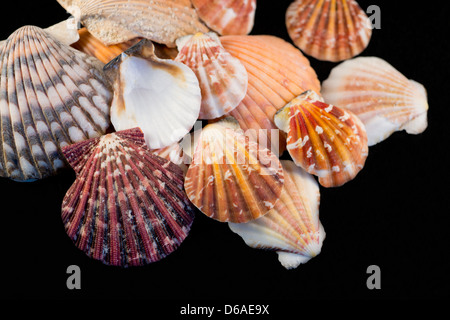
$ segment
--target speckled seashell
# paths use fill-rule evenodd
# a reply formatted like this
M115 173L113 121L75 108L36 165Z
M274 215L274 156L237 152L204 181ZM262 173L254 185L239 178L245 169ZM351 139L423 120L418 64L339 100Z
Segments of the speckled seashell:
M241 224L229 223L230 229L242 237L248 246L255 248L277 251L280 263L287 269L295 268L299 265L305 263L320 253L325 234L323 227L319 220L319 213L320 193L318 184L313 177L289 160L281 160L284 173L284 185L280 198L275 204L274 208L270 210L268 214L250 222Z
M404 130L411 134L420 134L427 128L427 114L428 108L427 93L423 85L408 79L392 66L381 58L373 57L359 57L354 59L344 62L332 69L328 78L323 83L323 96L326 101L351 111L361 119L366 128L369 146L375 145L389 137L393 132Z
M80 19L82 24L97 38L106 45L111 45L121 43L139 37L145 38L160 43L165 44L171 47L175 47L175 40L182 36L199 32L209 32L208 28L199 20L194 8L192 8L190 0L76 0L56 0L70 13Z
M229 124L228 119L207 125L202 131L195 149L192 161L188 169L184 184L187 195L193 204L206 215L218 221L240 223L250 221L266 214L274 205L280 195L283 184L283 173L281 165L278 159L269 149L263 148L237 130L238 124Z
M218 118L235 109L246 95L248 78L246 70L240 61L227 52L221 44L219 39L215 33L210 32L206 34L198 33L194 35L186 36L177 40L177 44L179 53L175 60L184 63L194 71L199 81L202 94L202 102L199 117L201 119L211 119Z
M108 46L103 44L103 43L92 35L86 28L78 29L79 36L79 40L72 44L72 47L87 54L96 58L105 64L109 62L115 58L140 40L134 39L126 42Z
M250 33L254 24L256 5L256 0L224 0L220 1L214 0L191 0L200 18L213 30L222 35L244 35Z
M248 72L248 85L246 97L230 114L238 121L240 126L250 138L271 149L275 154L280 155L285 149L285 135L278 130L273 121L273 117L277 111L298 95L309 89L320 93L320 84L315 72L311 67L309 62L297 48L282 39L272 36L257 35L259 36L224 36L220 38L221 42L225 49L242 62Z
M363 167L368 154L367 138L364 126L357 116L350 112L335 106L324 103L318 95L311 91L307 91L290 102L275 115L275 123L282 130L288 133L287 142L287 150L296 164L308 172L319 177L319 183L325 187L333 187L340 186L354 178Z
M69 146L62 150L76 173L76 180L67 192L62 202L62 218L66 232L78 248L88 256L105 264L124 267L131 266L139 266L158 261L177 249L189 233L194 217L194 211L183 190L183 174L180 168L169 161L151 154L146 145L141 131L137 128L110 134Z
M370 40L372 32L370 21L368 17L355 0L295 0L288 8L286 14L286 24L289 35L292 40L304 53L320 60L333 61L340 61L351 58L361 53L367 46Z
M0 111L1 117L0 128L2 134L0 138L0 176L20 181L30 181L44 178L54 175L67 165L59 147L65 146L104 134L109 126L109 105L112 97L111 90L98 67L99 62L88 56L60 42L43 30L34 26L24 26L10 35L0 53Z
M105 66L106 73L114 82L114 96L111 108L111 122L117 131L138 127L144 132L146 142L150 149L160 149L177 142L189 132L198 118L201 104L201 93L198 80L194 72L183 63L167 59L160 59L155 55L153 44L147 40L142 40Z

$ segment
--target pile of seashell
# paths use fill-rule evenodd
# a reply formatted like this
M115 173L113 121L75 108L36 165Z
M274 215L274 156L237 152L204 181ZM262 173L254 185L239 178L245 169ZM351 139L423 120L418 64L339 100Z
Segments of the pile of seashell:
M396 131L403 130L416 135L427 128L427 96L423 86L405 77L385 61L376 57L355 57L367 47L372 33L369 19L354 0L295 0L286 10L286 27L294 45L272 35L251 35L257 0L57 0L74 17L48 29L25 25L0 44L1 176L18 181L33 181L51 176L71 167L77 176L62 202L62 220L68 235L85 254L108 265L133 266L156 262L176 250L188 235L197 210L215 220L228 223L231 230L241 236L248 246L276 251L282 266L293 269L320 253L325 234L319 219L320 187L338 187L355 178L364 166L369 147L384 140ZM303 52L319 60L340 62L321 85ZM204 120L204 125L194 130L198 120ZM290 160L279 160L284 152Z

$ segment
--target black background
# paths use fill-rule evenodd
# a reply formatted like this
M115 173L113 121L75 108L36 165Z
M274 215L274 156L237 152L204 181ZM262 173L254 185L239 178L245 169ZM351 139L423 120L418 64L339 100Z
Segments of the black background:
M87 257L75 247L65 233L60 217L61 202L75 175L69 170L59 176L32 183L19 183L0 178L1 212L1 294L3 298L69 298L121 298L144 299L176 315L184 304L199 305L253 302L279 304L282 308L301 304L303 299L372 299L449 298L449 203L449 144L448 123L449 119L448 76L449 67L448 24L444 4L419 6L408 1L368 1L357 1L364 10L370 5L378 5L381 10L381 29L374 30L369 46L361 55L382 57L407 77L423 84L429 93L429 126L423 134L413 136L400 131L371 149L366 164L356 179L339 188L321 189L320 218L327 234L320 255L294 270L287 271L279 264L276 253L248 248L239 236L231 232L227 226L198 213L190 234L178 250L159 262L144 267L124 269L104 265ZM56 1L23 1L16 11L10 11L8 19L1 22L0 38L5 39L16 29L27 24L47 27L70 16ZM289 40L284 22L285 11L291 1L259 0L252 34L271 34ZM66 268L77 264L81 269L81 290L68 290L66 286ZM370 290L366 287L367 269L371 264L381 267L381 290ZM322 82L337 63L323 62L308 57Z

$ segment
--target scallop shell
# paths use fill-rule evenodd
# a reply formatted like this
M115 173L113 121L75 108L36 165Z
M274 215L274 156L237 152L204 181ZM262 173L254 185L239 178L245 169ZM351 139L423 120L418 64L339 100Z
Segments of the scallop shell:
M366 128L369 147L389 137L393 132L404 130L411 134L420 134L427 128L427 113L428 109L427 94L423 85L408 79L386 61L376 57L359 57L340 64L331 71L328 79L323 82L323 96L327 102L336 104L356 114L362 121Z
M213 30L222 35L244 35L250 33L254 24L256 5L256 0L224 0L220 1L214 0L191 0L200 18Z
M152 155L146 146L141 131L137 128L110 134L66 147L62 150L76 173L77 178L64 197L62 205L62 218L66 232L78 248L88 256L105 264L125 267L142 265L158 261L177 249L189 233L194 217L194 210L183 190L183 174L180 168L165 159Z
M284 267L288 269L296 268L300 264L305 263L320 253L325 234L323 227L319 220L319 209L320 197L319 186L314 178L289 160L282 160L284 175L284 185L280 197L268 214L250 222L241 224L229 223L229 228L243 238L247 245L254 248L277 251L279 260Z
M72 44L72 47L87 54L96 58L105 64L109 62L138 42L138 40L134 39L123 43L107 46L105 45L99 40L92 35L86 28L81 28L83 29L78 30L79 35L79 39L76 43Z
M111 121L117 131L138 127L142 128L147 143L150 149L160 149L178 141L190 131L198 118L201 102L201 93L198 80L194 72L188 67L182 63L156 57L153 44L147 40L143 40L105 66L106 71L115 84L114 96L111 108Z
M171 47L175 47L175 40L182 36L199 32L208 32L208 28L201 23L194 9L191 5L190 0L58 0L59 3L70 13L81 20L81 22L92 34L106 45L118 44L139 37L145 38L160 43L165 44Z
M237 123L231 125L225 120L208 125L202 131L194 153L192 161L188 169L184 184L187 195L193 204L206 215L223 223L228 221L238 223L250 221L264 215L272 208L280 195L283 184L283 173L281 165L277 157L266 148L261 148L256 142L252 141L236 129Z
M359 54L368 46L372 32L371 22L365 13L354 0L295 0L288 8L286 14L286 24L289 35L295 45L299 47L304 53L320 60L333 61L340 61L351 58Z
M331 187L340 186L354 178L363 167L368 154L367 138L364 126L360 120L352 113L331 105L326 104L318 95L311 91L307 91L290 102L275 115L275 123L282 130L288 133L287 144L287 150L296 164L308 172L319 177L319 183L325 187Z
M20 181L30 181L54 175L67 165L59 147L65 146L104 134L109 126L109 106L112 94L107 82L99 70L97 63L91 58L58 41L43 30L34 26L24 26L10 35L0 53L0 113L1 117L0 128L2 134L0 138L0 176Z
M218 118L233 110L242 100L246 96L248 78L246 70L240 61L229 54L222 46L219 39L216 34L211 32L206 34L198 33L194 35L186 36L177 40L179 53L175 60L183 63L190 67L195 73L199 81L202 94L202 102L199 117L201 119L211 119Z
M248 72L248 86L246 96L236 109L229 114L237 119L241 127L250 138L271 149L276 155L281 155L285 148L285 135L278 130L273 121L276 111L283 107L291 100L303 92L310 89L320 93L320 84L315 72L311 67L307 58L296 48L279 37L261 35L263 36L224 36L220 38L225 49L242 62Z

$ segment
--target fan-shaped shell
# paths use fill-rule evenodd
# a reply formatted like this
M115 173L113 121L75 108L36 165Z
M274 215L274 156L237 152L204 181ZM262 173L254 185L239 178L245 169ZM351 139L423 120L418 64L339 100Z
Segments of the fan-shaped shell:
M0 176L22 181L41 179L55 174L66 165L60 147L102 135L109 126L109 105L111 98L111 90L97 67L98 62L60 42L38 27L32 26L24 26L10 35L0 53L0 112L1 118L0 127L1 131L0 144Z
M195 73L199 81L202 94L202 102L199 117L201 119L211 119L218 118L231 111L239 104L246 95L248 78L246 70L240 61L227 52L222 46L219 39L215 33L208 33L206 34L198 33L194 35L189 35L177 40L179 53L175 60L183 63L190 67Z
M238 124L231 126L225 121L220 121L206 126L201 133L190 165L185 180L185 190L192 203L207 216L222 222L230 221L238 223L250 221L264 215L272 208L280 195L283 183L283 174L280 162L276 156L267 149L261 147L240 132L235 130Z
M159 149L152 149L151 152L155 155L170 161L178 166L182 169L184 174L187 172L188 165L189 165L191 160L189 156L183 151L183 147L180 143L176 142L166 147Z
M150 41L143 40L104 67L107 73L115 82L114 96L111 108L111 121L117 131L138 127L142 128L147 143L150 149L160 149L178 141L190 131L198 118L201 102L201 93L197 77L191 69L182 63L170 60L160 59L154 54L154 47Z
M367 138L364 126L360 120L352 113L331 105L324 103L322 99L311 90L294 99L275 115L275 123L282 130L288 133L287 148L294 162L308 172L318 176L320 184L326 187L332 187L339 186L353 179L363 167L368 154Z
M68 12L80 19L82 23L92 34L106 45L118 44L139 37L144 38L173 47L175 46L175 40L182 36L199 32L208 32L208 28L201 23L196 13L189 0L57 0Z
M66 147L62 150L78 176L64 198L62 205L62 218L66 232L78 248L90 257L106 264L120 266L134 266L147 264L160 260L178 248L188 234L194 218L194 211L183 190L183 174L180 168L171 162L151 154L145 144L142 132L138 128L110 134Z
M420 134L427 128L427 116L428 106L426 89L421 85L413 80L409 80L391 65L382 59L375 57L359 57L354 59L344 62L332 69L328 78L323 83L323 96L327 102L338 105L356 114L362 121L366 128L369 147L384 140L394 132L404 130L411 134Z
M289 160L281 160L284 173L284 185L280 197L268 214L250 222L241 224L229 223L231 230L241 236L250 247L277 251L281 264L288 269L295 268L301 263L305 263L320 253L325 234L324 230L319 220L319 209L320 197L319 186L313 177Z
M224 0L220 1L212 0L191 0L200 18L213 30L222 35L244 35L250 33L254 24L256 5L256 0Z
M320 60L335 61L339 61L351 58L361 53L367 46L370 40L372 31L370 20L355 0L295 0L288 8L286 14L286 24L289 35L293 42L305 53Z
M220 38L221 42L225 49L242 62L248 72L248 87L246 96L236 109L229 113L238 121L240 126L250 138L271 149L275 153L280 155L285 149L285 138L284 133L280 133L273 121L274 113L304 91L310 89L320 93L320 84L315 72L311 67L307 58L296 48L279 37L261 35L263 36L225 36Z

